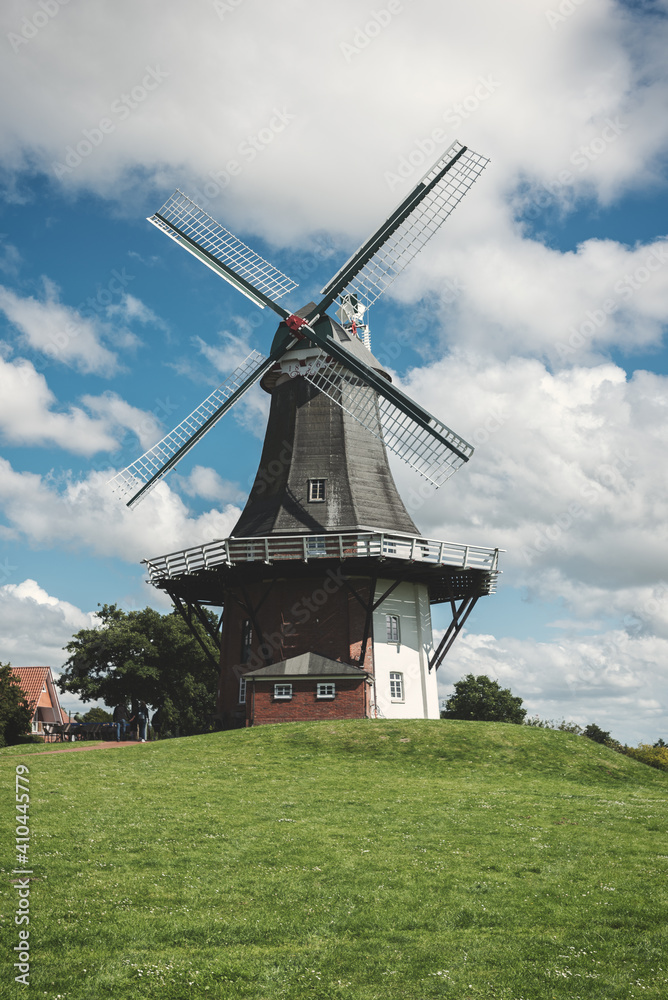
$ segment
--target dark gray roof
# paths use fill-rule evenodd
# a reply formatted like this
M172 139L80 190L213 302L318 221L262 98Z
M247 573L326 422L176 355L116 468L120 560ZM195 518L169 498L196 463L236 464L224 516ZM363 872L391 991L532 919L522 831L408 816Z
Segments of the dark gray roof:
M269 679L276 677L293 677L308 676L317 677L346 676L362 678L369 677L368 673L359 667L350 664L337 661L313 652L307 652L269 666L257 669L244 674L246 678Z
M320 533L371 528L414 535L419 534L399 495L390 470L384 443L366 430L345 411L303 378L294 378L272 385L271 380L263 384L272 395L270 414L259 469L247 503L231 534L235 537L266 536L273 534ZM380 364L358 338L352 337L329 317L324 316L317 327L328 325L334 336L372 368L382 372ZM309 479L326 479L326 499L324 503L309 503L307 493ZM380 416L377 412L377 427L380 435Z

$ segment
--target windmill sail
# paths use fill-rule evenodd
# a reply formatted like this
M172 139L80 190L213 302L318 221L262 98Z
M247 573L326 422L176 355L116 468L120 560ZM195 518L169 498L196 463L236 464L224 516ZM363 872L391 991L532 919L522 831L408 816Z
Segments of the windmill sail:
M437 487L447 480L473 453L473 447L436 418L424 411L428 421L419 424L415 418L384 396L379 394L360 377L335 361L326 362L323 356L323 363L304 369L304 377L375 436L382 439L388 449L399 457Z
M184 456L214 425L222 416L240 397L245 390L258 380L275 359L273 355L268 358L253 350L241 365L183 421L159 442L133 463L110 480L108 484L117 496L131 506L143 498L156 483L181 460Z
M285 275L222 226L189 198L177 189L157 213L147 220L203 262L261 308L267 305L286 319L288 312L277 306L276 301L297 287L297 283Z
M346 296L354 296L367 309L372 305L425 245L461 200L490 161L456 141L376 232L356 251L341 269L322 290L325 297L318 307L318 312L323 312L334 300L342 304Z

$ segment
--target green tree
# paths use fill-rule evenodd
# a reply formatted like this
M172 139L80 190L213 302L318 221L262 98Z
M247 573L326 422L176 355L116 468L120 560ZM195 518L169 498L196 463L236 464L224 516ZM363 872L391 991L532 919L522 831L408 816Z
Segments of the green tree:
M610 732L604 731L597 725L592 723L587 725L581 734L595 742L602 744L605 744L612 740Z
M454 685L455 693L447 700L444 718L483 721L493 721L522 724L527 711L522 708L522 699L512 695L510 689L502 689L498 683L483 675L476 676L469 674Z
M80 721L84 723L99 724L108 723L112 722L112 714L99 707L93 707L84 714L81 717Z
M84 702L101 699L108 706L144 701L154 708L160 707L164 731L179 732L184 735L205 731L211 727L218 676L215 647L201 626L196 626L214 661L207 657L178 612L163 615L148 607L140 611L125 612L114 605L104 605L98 613L100 623L96 628L79 630L65 648L70 654L58 682L61 690L78 693ZM217 620L209 612L212 623Z
M13 673L9 663L4 664L0 663L0 746L13 745L19 743L30 732L32 715L25 695L17 678Z

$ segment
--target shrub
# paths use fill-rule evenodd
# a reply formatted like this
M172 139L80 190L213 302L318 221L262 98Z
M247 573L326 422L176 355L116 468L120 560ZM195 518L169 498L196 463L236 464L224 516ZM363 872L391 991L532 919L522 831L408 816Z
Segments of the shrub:
M646 744L641 744L636 748L625 746L620 748L622 753L649 766L656 768L663 771L668 771L668 747L664 747L653 746Z
M542 720L536 715L524 720L524 724L533 727L568 732L579 735L583 733L582 728L577 723L563 719L558 721L552 720Z

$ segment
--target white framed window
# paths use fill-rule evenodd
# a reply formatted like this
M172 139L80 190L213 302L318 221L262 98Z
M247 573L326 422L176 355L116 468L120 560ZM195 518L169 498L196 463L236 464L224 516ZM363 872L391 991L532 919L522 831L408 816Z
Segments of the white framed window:
M390 693L391 701L396 702L404 702L404 693L403 674L400 672L390 672Z
M278 683L274 685L274 698L277 700L290 700L292 697L292 684Z
M386 615L386 641L389 643L400 643L400 618L396 615Z
M326 498L326 479L310 479L308 482L308 500L310 503L317 502L324 502Z
M239 681L239 704L246 704L246 687L247 683L245 677L241 677Z
M335 699L335 684L330 682L325 683L317 683L317 699Z
M308 556L326 556L327 554L326 538L323 536L311 536L306 539L306 550Z

